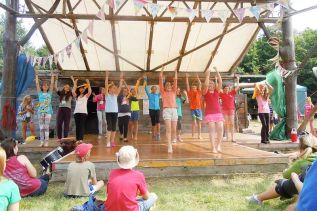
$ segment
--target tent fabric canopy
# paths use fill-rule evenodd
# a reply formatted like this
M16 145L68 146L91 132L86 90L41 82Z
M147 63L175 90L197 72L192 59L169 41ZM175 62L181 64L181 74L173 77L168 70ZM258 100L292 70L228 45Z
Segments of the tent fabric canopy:
M153 71L159 71L159 67L163 64L181 55L182 49L185 53L213 39L210 43L192 52L180 59L179 58L165 66L165 71L173 71L177 69L180 72L203 72L208 68L215 66L223 73L233 72L246 52L252 41L256 38L259 28L258 23L227 23L179 22L155 21L115 20L94 20L94 36L88 35L90 39L87 44L82 42L84 53L74 45L72 48L72 54L69 58L65 55L63 63L59 58L59 65L64 70L71 70L84 71L88 70L87 65L90 71L100 71L107 70L114 71L118 70L123 71L138 71L142 70ZM77 37L74 28L74 22L70 19L48 19L41 27L42 36L46 38L45 42L51 46L51 55L63 49ZM91 1L93 0L69 0L74 14L96 14L105 1L101 0ZM128 0L119 12L120 16L148 16L146 9L142 10L136 15L132 0ZM55 1L53 0L28 0L31 4L33 10L37 13L49 10ZM214 6L213 10L228 10L233 18L234 16L229 10L228 5L232 8L240 5L238 1L233 3L217 2ZM78 31L82 32L88 25L91 20L85 19L76 19L75 22ZM172 2L174 7L182 8L186 9L186 5L181 1L159 1L159 3L167 6ZM214 0L209 2L201 2L200 9L210 9L215 2ZM54 13L63 13L63 1L61 1ZM197 7L193 1L186 1L186 4L191 8ZM105 13L107 16L111 12L108 5L106 4ZM254 18L251 12L247 10L245 15ZM169 17L172 15L168 11L164 13L164 17ZM243 3L243 7L251 7L251 3ZM187 17L186 14L179 13L177 17ZM116 51L119 57L117 66L116 63ZM66 14L70 9L66 7ZM230 31L222 36L225 31ZM185 35L189 29L188 36ZM158 16L164 11L161 10ZM260 12L265 12L262 8ZM112 13L116 13L115 9ZM87 62L85 65L85 58Z

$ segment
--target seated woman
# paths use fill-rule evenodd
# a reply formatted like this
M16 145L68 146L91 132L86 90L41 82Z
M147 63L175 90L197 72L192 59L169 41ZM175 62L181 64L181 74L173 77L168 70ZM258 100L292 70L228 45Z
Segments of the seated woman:
M86 160L89 158L91 149L93 144L88 144L82 143L77 146L75 150L76 157L76 161L69 164L67 171L67 176L65 186L64 196L66 197L75 198L84 196L88 196L93 193L99 191L104 185L104 181L97 181L96 176L94 163Z
M134 147L130 146L122 146L117 154L117 162L120 168L112 170L110 173L107 188L107 199L105 202L105 210L110 211L128 210L133 211L149 211L156 201L158 197L155 193L149 193L143 173L132 169L137 166L139 161L139 155L137 151ZM140 198L136 199L139 194Z
M19 209L19 202L21 199L18 187L13 181L4 177L4 173L6 165L6 154L4 150L0 147L0 188L1 192L0 197L0 209L3 210L14 211L18 211Z
M276 185L270 188L266 191L262 193L255 195L247 197L247 200L253 203L262 204L263 201L276 198L281 197L281 199L290 198L298 194L295 184L291 177L292 173L300 174L299 179L303 182L308 168L315 160L317 156L317 147L315 144L315 137L308 133L304 133L300 138L299 147L300 152L299 155L299 159L293 162L291 166L287 169L283 171L283 178L275 181ZM304 153L308 151L312 151L310 154ZM306 150L310 148L312 150Z
M22 197L33 196L37 196L41 195L45 193L47 189L49 180L49 174L45 174L38 178L37 177L37 172L35 168L29 160L25 155L17 155L18 149L16 141L12 138L8 138L1 143L1 147L5 150L7 158L5 171L4 175L8 178L13 180L18 186Z

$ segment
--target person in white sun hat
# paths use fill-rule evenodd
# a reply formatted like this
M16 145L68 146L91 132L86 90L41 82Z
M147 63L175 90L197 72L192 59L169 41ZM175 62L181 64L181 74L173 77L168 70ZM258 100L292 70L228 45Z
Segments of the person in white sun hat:
M151 209L154 205L158 197L155 193L150 193L147 188L145 178L142 172L132 169L137 166L139 162L139 155L136 149L132 146L123 146L116 154L117 158L117 162L120 168L112 170L110 173L107 186L107 199L105 202L105 210L110 211L147 211Z

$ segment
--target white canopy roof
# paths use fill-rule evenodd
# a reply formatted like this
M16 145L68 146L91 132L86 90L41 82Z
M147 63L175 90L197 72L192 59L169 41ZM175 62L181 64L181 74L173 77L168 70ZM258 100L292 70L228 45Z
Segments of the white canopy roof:
M145 19L149 16L147 9L143 9L136 15L132 0L128 0L121 9L114 9L113 14L120 10L116 18L111 18L111 10L107 4L104 11L108 18L104 21L94 17L94 33L92 37L89 33L89 43L82 42L83 54L80 49L72 45L72 54L69 58L65 55L63 63L59 57L59 65L63 70L94 71L110 70L131 71L138 71L142 70L155 71L159 70L162 64L166 64L165 71L172 71L177 69L181 72L202 72L211 67L215 66L222 72L229 72L234 71L259 31L257 21L242 22L234 21L223 23L219 21L208 23L201 21L189 21L186 14L180 12L177 17L184 17L184 21L173 21ZM59 52L76 39L76 26L79 34L88 27L90 20L87 15L96 14L105 0L69 0L74 14L83 16L74 19L75 25L70 18L48 19L42 26L41 33L52 54ZM213 10L226 10L231 11L234 7L251 7L250 3L241 4L234 2L228 3L213 1L200 3L199 5L192 1L173 1L172 6L186 9L186 5L192 8L210 9L213 5ZM32 6L31 10L37 13L50 10L55 0L29 0ZM70 12L68 8L64 6L61 0L54 14L61 14ZM158 17L163 13L162 17L171 17L170 11L159 11ZM245 10L249 20L255 19L249 10ZM169 5L172 1L159 1L160 4ZM184 49L183 53L190 52L181 59L178 58ZM125 18L126 17L140 17L136 20ZM230 12L231 19L235 18L234 14ZM151 33L151 24L153 24L153 33ZM263 16L266 12L262 8ZM147 52L151 52L150 59ZM199 13L198 18L202 19Z

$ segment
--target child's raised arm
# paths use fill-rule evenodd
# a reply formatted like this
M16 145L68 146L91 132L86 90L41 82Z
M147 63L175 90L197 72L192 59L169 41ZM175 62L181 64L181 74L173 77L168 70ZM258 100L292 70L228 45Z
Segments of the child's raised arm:
M210 80L210 71L208 68L205 74L205 79L203 91L203 95L205 95L207 92L209 86Z
M216 67L212 67L215 69L216 73L216 78L218 79L218 83L216 85L216 90L218 91L222 89L222 78Z

